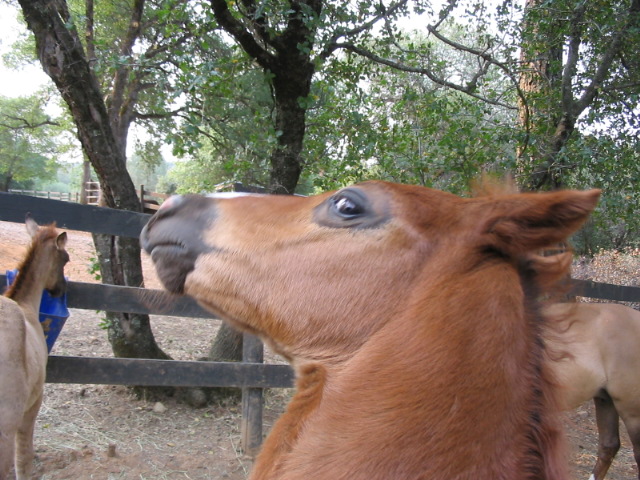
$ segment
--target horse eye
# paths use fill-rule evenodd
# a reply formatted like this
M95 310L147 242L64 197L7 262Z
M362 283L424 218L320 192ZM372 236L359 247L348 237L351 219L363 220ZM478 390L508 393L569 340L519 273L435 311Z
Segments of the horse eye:
M339 196L334 200L334 204L336 212L342 216L347 217L351 217L359 215L363 213L364 211L363 207L357 203L352 199L345 196Z

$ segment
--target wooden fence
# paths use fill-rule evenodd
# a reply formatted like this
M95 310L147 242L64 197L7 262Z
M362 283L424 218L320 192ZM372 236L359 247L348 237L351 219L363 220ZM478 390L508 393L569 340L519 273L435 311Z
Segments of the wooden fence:
M9 193L15 194L32 196L40 198L44 198L79 203L81 202L81 194L77 192L72 193L68 192L43 191L33 190L9 189ZM140 185L139 191L140 207L140 212L152 214L156 212L163 201L171 195L146 190L144 185ZM98 206L100 198L100 186L98 182L90 181L85 183L84 189L86 196L86 204Z
M10 189L8 193L23 195L33 196L41 198L53 199L70 202L74 202L76 203L80 202L80 194L76 192L75 193L65 192L40 191L34 190L28 190Z
M238 363L138 359L50 356L47 371L47 383L107 384L194 387L242 387L242 446L246 453L254 454L262 442L263 388L287 388L293 386L293 373L289 366L263 364L263 348L260 340L246 333L243 338L243 361ZM149 214L132 212L0 192L0 221L23 223L28 211L41 224L57 221L59 228L121 236L138 237L142 228L150 218ZM70 282L67 296L69 308L201 318L205 320L215 318L189 297L175 297L163 291L130 287L74 282ZM640 302L640 288L620 286L572 279L572 291L574 295L617 301Z
M140 185L139 195L141 212L151 214L155 213L160 207L163 201L167 199L171 195L146 190L144 185Z
M89 205L99 205L101 193L100 184L96 181L87 181L84 185L85 202Z

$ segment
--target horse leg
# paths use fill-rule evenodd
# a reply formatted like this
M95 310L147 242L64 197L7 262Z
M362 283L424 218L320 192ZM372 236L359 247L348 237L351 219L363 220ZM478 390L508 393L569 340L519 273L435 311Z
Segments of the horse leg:
M0 425L0 480L4 480L8 478L9 472L13 463L14 457L14 442L15 434L13 433L16 429L8 428L4 423Z
M628 417L623 416L623 420L629 436L633 448L634 456L638 470L638 477L640 480L640 416L636 416Z
M16 480L28 480L32 478L34 455L33 437L36 419L42 402L42 394L31 408L25 412L22 422L17 432L15 439L15 458Z
M590 480L603 480L612 462L620 447L619 426L619 415L611 398L606 392L604 395L594 397L595 409L599 443L598 450L598 458L591 475Z

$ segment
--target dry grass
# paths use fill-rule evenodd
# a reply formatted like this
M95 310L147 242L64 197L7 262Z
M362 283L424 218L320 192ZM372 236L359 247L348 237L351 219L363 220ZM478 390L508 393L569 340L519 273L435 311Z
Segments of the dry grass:
M39 458L38 469L43 480L87 478L139 479L246 479L252 462L240 449L240 406L233 402L195 409L174 399L163 400L162 404L138 399L126 387L116 386L48 384L36 431L36 442ZM215 336L219 323L206 320L154 316L151 321L160 346L175 359L190 360L205 356L210 342ZM73 310L52 353L60 355L111 356L110 347L106 339L106 332L98 327L100 315L95 312ZM290 395L290 390L277 389L265 391L265 432L280 414ZM283 361L267 352L268 359ZM116 457L109 456L109 449L115 449Z
M618 285L635 286L640 285L640 249L628 249L621 251L601 251L592 258L584 257L578 258L574 264L572 273L575 278L586 279L590 279L597 282L609 283Z

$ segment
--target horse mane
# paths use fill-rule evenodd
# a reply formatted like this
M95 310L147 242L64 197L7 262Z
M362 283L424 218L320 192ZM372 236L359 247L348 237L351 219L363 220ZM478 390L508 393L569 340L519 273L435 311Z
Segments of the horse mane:
M528 437L530 447L524 460L529 479L550 478L562 478L566 466L557 462L561 458L565 458L568 454L562 427L557 414L561 409L557 392L559 384L548 365L551 359L558 352L548 350L545 340L555 325L543 311L543 307L548 301L549 285L546 271L540 278L541 265L534 260L522 266L519 271L524 294L526 321L536 337L535 349L529 371L532 375L535 396L531 407ZM550 265L553 274L562 271L563 266L569 268L564 256ZM564 451L558 456L558 450Z
M35 254L39 247L49 240L57 238L58 234L55 221L47 226L41 226L36 234L33 238L26 254L24 258L17 268L19 272L27 272L30 268L35 258ZM25 275L18 274L13 282L5 292L3 296L13 299L21 289L24 283Z
M550 245L539 252L529 252L520 259L517 268L524 293L526 321L537 339L534 354L531 358L528 372L534 385L535 396L531 407L528 437L528 455L523 459L528 479L563 477L565 466L557 462L566 454L557 455L558 450L566 450L562 427L557 416L548 412L560 412L560 404L556 392L560 386L547 363L562 353L547 348L546 339L555 336L559 327L557 319L548 317L544 312L544 306L565 298L570 286L567 280L573 258L573 251L569 244L564 243L559 245ZM513 177L509 176L501 178L484 174L472 184L472 193L474 197L490 197L507 196L520 193ZM541 460L547 458L547 463Z

